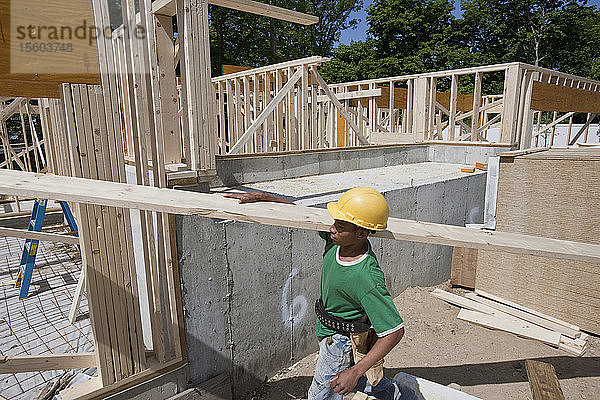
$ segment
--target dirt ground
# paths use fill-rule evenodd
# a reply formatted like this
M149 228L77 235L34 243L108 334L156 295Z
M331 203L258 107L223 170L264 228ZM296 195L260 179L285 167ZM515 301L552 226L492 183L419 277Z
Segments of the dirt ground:
M452 383L458 384L462 391L482 399L532 399L524 363L526 359L535 359L550 363L554 366L566 399L600 399L600 337L590 335L587 353L582 357L574 357L565 352L536 341L520 338L512 334L488 329L457 319L459 309L429 295L435 287L416 287L408 289L394 300L398 309L405 320L406 330L405 336L385 359L385 375L391 377L401 371L445 385ZM305 399L316 361L317 353L308 356L277 374L257 390L247 396L247 400L278 399ZM463 295L464 290L450 287L449 282L436 287Z

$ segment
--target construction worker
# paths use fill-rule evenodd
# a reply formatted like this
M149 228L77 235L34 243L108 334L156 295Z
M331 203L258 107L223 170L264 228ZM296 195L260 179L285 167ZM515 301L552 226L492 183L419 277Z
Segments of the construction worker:
M345 192L337 202L328 203L327 208L334 221L328 232L319 232L320 236L326 241L321 276L321 297L315 306L317 317L316 335L319 340L319 355L313 380L308 395L309 400L342 399L343 395L355 391L360 391L380 399L393 400L399 399L401 394L397 383L383 376L383 359L401 339L404 333L404 324L385 285L384 275L368 241L368 236L376 231L386 229L389 210L386 200L381 194L372 188L358 187ZM242 203L269 201L292 204L288 201L263 192L252 192L240 194L229 194L225 197L237 198Z

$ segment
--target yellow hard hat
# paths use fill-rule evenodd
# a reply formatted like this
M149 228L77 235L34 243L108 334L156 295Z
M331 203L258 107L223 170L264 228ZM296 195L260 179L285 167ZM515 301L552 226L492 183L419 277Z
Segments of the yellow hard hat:
M330 214L334 219L345 221L370 230L385 230L387 226L387 221L389 214L389 207L383 195L373 188L365 187L358 187L349 190L343 194L337 202L331 202L327 204L327 208Z

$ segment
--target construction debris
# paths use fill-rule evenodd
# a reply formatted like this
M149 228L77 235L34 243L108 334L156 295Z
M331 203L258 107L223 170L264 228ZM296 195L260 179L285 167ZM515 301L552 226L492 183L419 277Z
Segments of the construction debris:
M514 307L511 303L497 297L489 295L483 292L473 293L468 293L463 297L440 289L436 289L430 294L451 304L461 307L457 318L492 329L496 329L515 334L519 336L540 341L579 357L585 354L588 335L580 331L578 327L568 323L523 307Z

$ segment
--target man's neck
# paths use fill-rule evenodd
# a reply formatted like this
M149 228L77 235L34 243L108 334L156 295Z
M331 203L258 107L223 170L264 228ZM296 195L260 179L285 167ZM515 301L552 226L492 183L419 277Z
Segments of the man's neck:
M353 245L345 246L340 246L339 251L339 256L342 261L352 261L359 258L368 251L368 244L367 239L363 241Z

